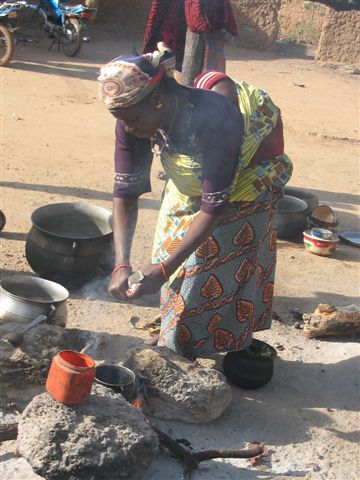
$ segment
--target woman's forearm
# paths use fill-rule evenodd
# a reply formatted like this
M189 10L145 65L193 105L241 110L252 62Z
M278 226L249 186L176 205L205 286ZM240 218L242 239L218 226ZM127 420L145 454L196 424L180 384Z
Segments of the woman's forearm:
M130 257L133 238L137 222L138 212L138 199L124 199L113 197L113 232L115 255L115 265L126 264L130 264Z
M175 272L180 265L208 238L223 218L223 215L210 215L202 211L199 212L188 231L171 256L164 262L169 275Z

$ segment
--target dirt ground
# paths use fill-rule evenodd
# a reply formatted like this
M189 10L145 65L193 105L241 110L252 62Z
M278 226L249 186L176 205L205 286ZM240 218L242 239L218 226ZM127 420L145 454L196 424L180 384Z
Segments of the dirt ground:
M358 450L360 417L359 344L355 339L305 340L290 311L311 312L320 302L343 306L359 303L359 249L342 243L333 257L317 257L305 251L301 242L280 242L279 247L274 309L279 317L271 330L258 336L278 348L274 379L265 387L257 391L245 391L234 388L232 405L221 418L211 424L198 426L159 421L159 425L177 438L187 438L198 449L243 447L246 441L263 441L272 451L262 467L252 468L247 460L220 460L207 462L204 469L192 475L194 480L267 479L282 475L318 480L357 480L360 469ZM111 208L113 169L114 120L98 100L96 79L100 65L120 53L132 51L133 38L121 39L114 32L96 31L91 45L85 45L78 58L70 59L56 51L48 52L49 41L44 39L38 47L33 44L18 45L13 63L1 71L1 127L2 173L1 208L6 214L7 224L1 235L1 259L2 275L31 271L24 254L26 236L31 226L30 215L37 207L50 203L78 201ZM264 88L281 108L285 126L286 149L294 163L294 174L290 184L316 192L321 202L335 208L342 228L359 227L359 77L333 68L322 68L309 56L294 50L270 54L233 48L229 50L228 74ZM129 347L142 343L148 334L132 329L129 319L134 316L149 321L158 313L157 298L143 299L134 304L113 302L106 294L106 281L95 281L70 297L68 326L108 333L108 340L97 360L121 361ZM137 232L133 248L132 263L137 268L149 261L152 241L163 183L154 176L160 165L155 163L152 178L153 191L142 198ZM31 480L37 478L24 460L16 458L14 442L5 442L0 450L2 480ZM174 459L163 453L151 466L143 480L181 479L181 468ZM12 393L15 401L26 400L23 393ZM141 50L141 43L135 38L135 43Z

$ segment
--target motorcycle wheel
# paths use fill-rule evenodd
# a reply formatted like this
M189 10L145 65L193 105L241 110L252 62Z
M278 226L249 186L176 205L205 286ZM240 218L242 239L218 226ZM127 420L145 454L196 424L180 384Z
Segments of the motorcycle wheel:
M80 50L82 46L83 40L82 33L82 29L77 19L71 18L68 23L66 27L66 33L62 37L61 42L63 51L67 56L72 57L76 55Z
M5 26L0 24L0 66L4 66L8 64L13 56L14 48L14 39L12 33Z

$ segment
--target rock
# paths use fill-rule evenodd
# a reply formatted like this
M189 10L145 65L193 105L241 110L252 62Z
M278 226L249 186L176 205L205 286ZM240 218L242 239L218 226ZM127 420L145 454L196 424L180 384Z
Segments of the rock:
M269 480L299 480L299 477L287 476L275 476L277 477L273 477ZM308 480L310 480L309 477Z
M18 458L14 457L7 460L2 461L1 466L1 480L40 480L43 478L35 474L32 469L29 463L23 458Z
M33 399L24 411L19 425L18 442L18 451L30 464L36 473L48 480L140 480L152 460L158 453L158 438L141 413L122 398L104 387L94 384L89 401L75 407L66 406L56 401L47 393L39 395Z
M210 354L206 357L200 357L195 360L196 363L201 366L207 368L215 369L224 374L223 369L223 364L224 354L220 353L216 353L214 354Z
M145 378L146 386L146 401L142 402L141 407L144 413L162 419L178 420L188 423L207 423L219 417L229 405L232 399L232 392L223 375L215 369L205 368L176 354L166 347L157 347L141 346L129 352L124 364L137 374Z

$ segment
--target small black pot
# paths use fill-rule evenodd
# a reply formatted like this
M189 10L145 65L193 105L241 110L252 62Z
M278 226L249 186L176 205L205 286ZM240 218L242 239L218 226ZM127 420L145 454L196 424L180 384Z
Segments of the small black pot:
M96 367L95 381L100 384L107 387L112 389L115 393L119 393L123 395L127 401L131 401L133 398L135 382L135 376L134 372L126 367L121 366L117 365L111 365L105 364Z
M251 345L246 349L237 351L229 352L224 356L223 365L224 374L231 383L243 389L257 389L267 384L271 379L273 375L274 363L274 359L277 355L276 350L266 343L259 340L254 339Z

